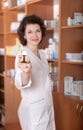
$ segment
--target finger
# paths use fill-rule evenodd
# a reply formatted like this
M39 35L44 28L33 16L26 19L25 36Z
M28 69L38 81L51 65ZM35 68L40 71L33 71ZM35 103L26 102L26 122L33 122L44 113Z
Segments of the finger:
M30 64L31 64L30 60L28 60L27 63Z
M19 55L19 62L22 62L22 55Z

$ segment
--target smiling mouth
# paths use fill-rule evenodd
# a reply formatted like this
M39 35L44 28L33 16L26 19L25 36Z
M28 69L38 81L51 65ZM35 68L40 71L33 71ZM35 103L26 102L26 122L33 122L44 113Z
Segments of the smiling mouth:
M32 41L38 41L38 39L32 39Z

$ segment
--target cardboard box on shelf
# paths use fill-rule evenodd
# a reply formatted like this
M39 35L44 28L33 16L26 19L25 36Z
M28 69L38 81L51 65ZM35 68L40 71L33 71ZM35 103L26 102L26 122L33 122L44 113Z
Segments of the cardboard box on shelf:
M2 9L13 7L13 6L17 6L17 0L2 0Z
M17 0L8 0L9 4L10 7L17 6Z

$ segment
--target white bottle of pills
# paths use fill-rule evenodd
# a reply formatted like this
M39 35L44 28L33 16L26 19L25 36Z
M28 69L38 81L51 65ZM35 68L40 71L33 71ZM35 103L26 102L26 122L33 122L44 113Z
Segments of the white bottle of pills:
M28 55L26 50L23 50L22 53L22 63L27 63L28 59L27 55Z
M67 21L67 26L72 26L73 22L73 21L70 16L69 18L68 16Z

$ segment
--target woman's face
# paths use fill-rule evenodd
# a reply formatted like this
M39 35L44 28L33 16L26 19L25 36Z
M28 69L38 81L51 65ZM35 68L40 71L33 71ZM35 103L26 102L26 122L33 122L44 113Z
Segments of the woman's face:
M34 46L39 46L37 45L41 42L42 36L42 32L40 26L37 24L27 24L25 31L25 36L24 37L27 41L27 45Z

